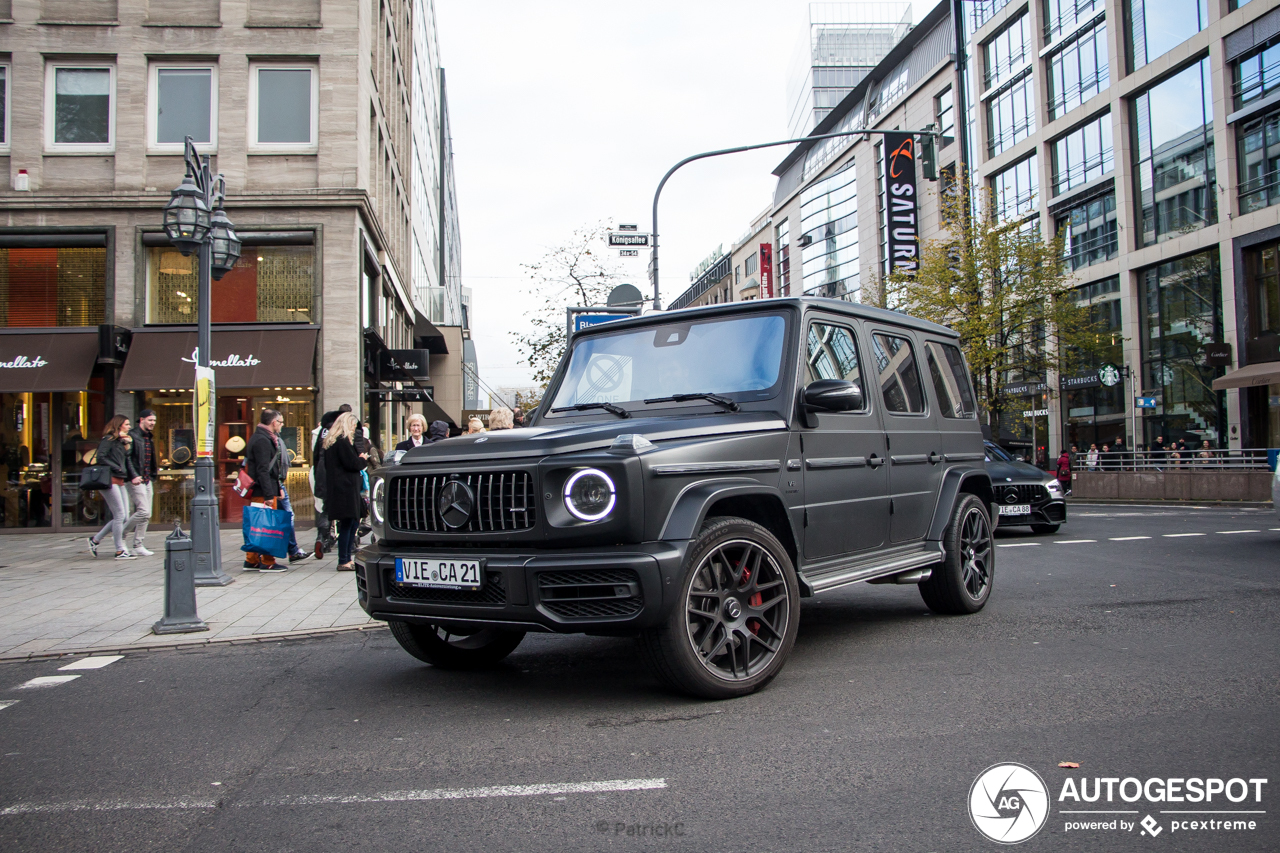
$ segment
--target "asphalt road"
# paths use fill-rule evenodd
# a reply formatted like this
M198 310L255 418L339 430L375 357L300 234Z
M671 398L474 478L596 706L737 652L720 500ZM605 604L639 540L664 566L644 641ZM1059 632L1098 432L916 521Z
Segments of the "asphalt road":
M404 655L386 631L293 642L131 654L98 670L59 671L65 660L0 665L0 734L0 851L624 851L996 850L970 820L968 802L974 779L993 763L1020 762L1043 776L1052 802L1043 829L1017 849L1250 851L1280 849L1280 701L1280 523L1272 511L1072 507L1071 522L1053 537L1001 532L994 594L985 611L970 617L931 617L913 587L859 585L804 601L798 646L786 669L763 693L733 702L698 702L664 692L646 672L629 640L530 635L502 669L477 675L437 671ZM1260 802L1214 799L1212 805L1113 801L1118 817L1061 813L1109 805L1058 799L1065 782L1100 778L1264 778ZM1255 830L1174 830L1170 821L1225 817L1163 814L1189 809L1254 810ZM1155 838L1135 829L1066 830L1073 819L1139 821L1150 813L1160 828ZM18 688L33 678L80 675L48 687Z

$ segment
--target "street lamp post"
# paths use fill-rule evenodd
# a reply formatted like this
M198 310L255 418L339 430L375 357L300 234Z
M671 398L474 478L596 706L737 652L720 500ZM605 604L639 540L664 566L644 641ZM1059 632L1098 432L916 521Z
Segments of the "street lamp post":
M213 371L210 365L211 341L211 281L219 279L234 266L239 257L241 243L224 211L225 182L220 173L216 178L211 174L209 157L198 154L192 137L186 136L184 154L186 173L181 184L171 192L171 198L164 210L164 229L171 243L185 257L196 253L198 270L196 382L195 387L196 440L195 491L191 505L192 546L196 586L225 586L235 580L222 570L219 528L219 510L213 454L216 417L216 394Z
M659 238L658 233L658 204L661 192L667 181L678 169L691 162L711 157L772 147L841 137L858 136L899 132L932 137L940 135L931 126L923 130L905 131L887 131L875 129L862 129L817 135L709 151L687 157L670 168L658 184L653 200L652 209L652 241L650 277L653 288L653 311L661 310L658 255Z

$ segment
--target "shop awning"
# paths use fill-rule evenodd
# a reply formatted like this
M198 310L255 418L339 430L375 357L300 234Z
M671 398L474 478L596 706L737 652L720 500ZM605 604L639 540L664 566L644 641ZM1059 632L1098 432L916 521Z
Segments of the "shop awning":
M438 420L444 421L452 426L457 427L458 425L452 417L441 408L438 404L433 401L428 400L421 403L422 409L422 413L429 423Z
M1213 381L1212 386L1213 390L1261 386L1280 383L1280 362L1269 362L1250 365L1231 372Z
M217 385L221 388L245 388L295 386L305 387L314 385L313 365L318 327L282 328L277 326L268 328L255 327L213 331L211 364L215 368ZM197 331L192 329L140 329L134 331L131 349L117 386L121 390L189 389L193 387Z
M0 333L0 392L7 393L85 391L99 353L99 330L95 327L88 331L79 330L66 332L46 330L34 333L9 330Z

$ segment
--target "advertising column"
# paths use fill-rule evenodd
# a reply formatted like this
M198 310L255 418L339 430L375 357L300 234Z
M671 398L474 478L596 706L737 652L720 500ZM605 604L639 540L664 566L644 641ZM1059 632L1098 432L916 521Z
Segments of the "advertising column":
M765 299L771 298L775 295L773 286L772 247L772 243L759 243L759 252L760 298Z

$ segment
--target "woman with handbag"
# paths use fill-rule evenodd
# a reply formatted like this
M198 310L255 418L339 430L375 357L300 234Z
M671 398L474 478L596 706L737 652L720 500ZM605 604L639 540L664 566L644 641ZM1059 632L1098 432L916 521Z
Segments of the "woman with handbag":
M107 530L112 532L116 560L132 560L137 558L125 546L123 532L125 521L129 513L125 483L138 484L142 482L140 474L136 469L131 448L130 419L118 414L107 423L96 453L96 464L109 468L111 476L111 487L101 491L111 513L111 518L98 533L88 538L89 549L96 557L98 547Z
M366 465L367 453L357 453L354 440L358 422L351 412L343 412L334 422L324 440L324 461L326 477L325 506L329 518L338 521L339 571L354 571L353 549L357 528L362 515L362 474Z

